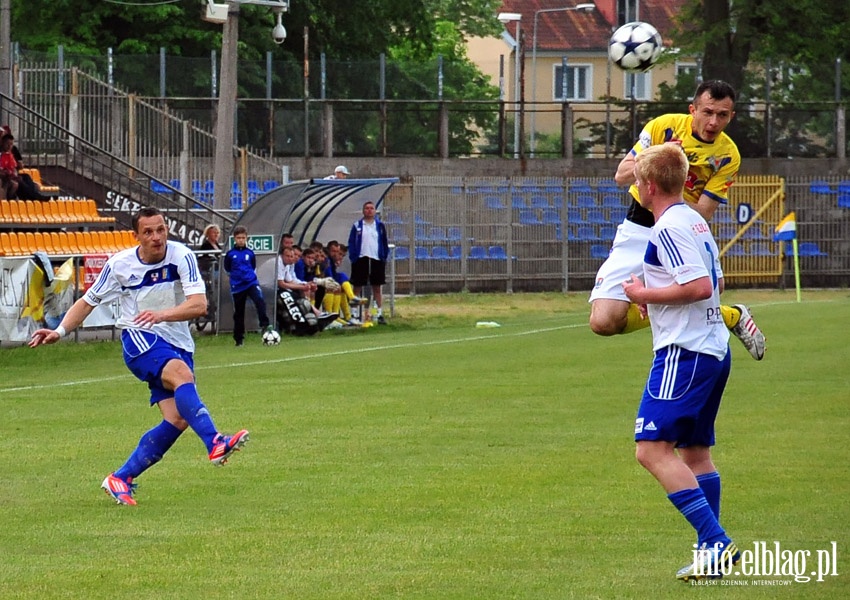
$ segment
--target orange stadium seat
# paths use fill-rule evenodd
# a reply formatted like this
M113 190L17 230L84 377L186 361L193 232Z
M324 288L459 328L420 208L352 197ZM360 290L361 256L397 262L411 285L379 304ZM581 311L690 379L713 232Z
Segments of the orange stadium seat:
M51 237L49 232L36 232L35 234L36 242L40 248L50 255L57 254L57 253L53 247Z
M124 230L120 233L122 233L124 241L124 247L128 248L136 246L138 242L137 241L133 230Z
M11 223L12 221L11 205L9 200L0 200L0 222Z
M10 238L8 232L0 232L0 254L6 256L11 255L12 251L12 247Z
M17 223L23 222L23 218L21 214L21 210L20 201L16 200L10 200L9 204L12 222Z

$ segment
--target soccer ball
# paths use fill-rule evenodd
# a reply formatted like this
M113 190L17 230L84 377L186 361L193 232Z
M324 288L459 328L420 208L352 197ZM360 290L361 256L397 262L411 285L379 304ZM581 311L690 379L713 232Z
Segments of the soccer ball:
M654 27L648 23L636 21L628 23L617 29L611 37L609 43L609 56L614 63L623 70L630 72L645 72L652 68L658 60L662 51L662 40L660 35Z
M272 329L263 333L262 337L262 341L264 345L269 346L275 346L280 344L281 339L280 334L276 331Z

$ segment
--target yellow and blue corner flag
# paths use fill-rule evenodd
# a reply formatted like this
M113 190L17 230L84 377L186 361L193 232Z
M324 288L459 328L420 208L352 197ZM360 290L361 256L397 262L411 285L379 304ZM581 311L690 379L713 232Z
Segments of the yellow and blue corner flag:
M787 241L796 239L796 219L795 212L792 211L779 222L775 229L774 237L774 241Z

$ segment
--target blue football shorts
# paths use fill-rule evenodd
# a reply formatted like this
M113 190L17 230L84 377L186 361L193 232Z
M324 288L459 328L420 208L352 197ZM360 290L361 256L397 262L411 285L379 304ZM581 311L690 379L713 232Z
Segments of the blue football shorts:
M713 356L695 352L671 345L656 352L635 422L635 441L660 441L675 442L677 447L700 446L713 446L715 442L714 424L731 367L731 353L728 349L724 358L720 360Z
M153 405L165 399L174 397L174 391L166 389L161 379L161 373L165 366L170 360L177 359L185 363L194 372L193 354L183 349L173 345L151 332L134 329L124 329L121 336L124 360L129 369L139 380L147 382L151 393L150 404Z

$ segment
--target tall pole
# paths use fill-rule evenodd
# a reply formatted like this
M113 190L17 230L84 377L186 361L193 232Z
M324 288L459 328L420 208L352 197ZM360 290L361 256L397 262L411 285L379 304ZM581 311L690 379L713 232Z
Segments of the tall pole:
M0 93L10 96L12 95L11 44L11 27L10 23L11 13L11 0L0 0Z
M229 4L228 17L223 26L220 89L216 122L216 141L213 180L214 184L214 208L218 210L230 210L230 201L234 171L233 154L232 149L234 142L234 117L236 108L237 88L237 75L239 12L239 4Z
M515 63L514 94L515 111L514 134L514 158L518 160L519 156L520 122L521 115L519 110L520 98L520 70L521 52L520 48L521 42L520 20L516 20L516 27Z
M532 110L530 120L530 157L535 158L536 142L536 117L538 97L537 96L537 69L536 65L537 59L537 44L538 18L541 13L579 11L584 11L589 12L595 9L595 5L590 3L582 3L575 6L554 8L537 10L534 14L533 23L532 60L532 95L531 102L535 103L534 109ZM566 77L565 70L562 77Z

